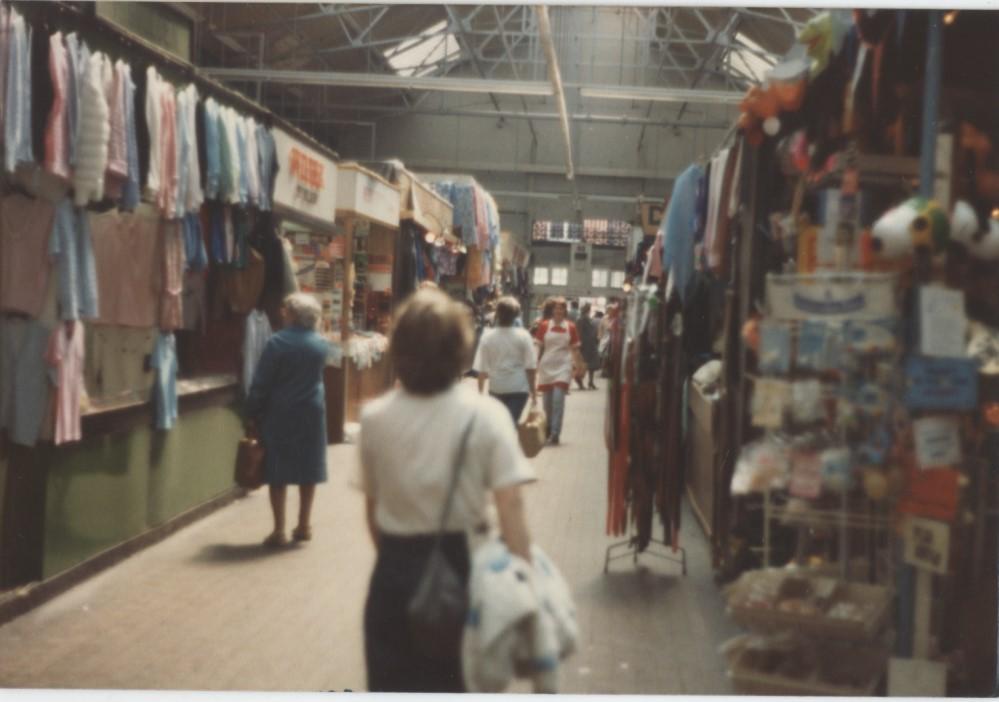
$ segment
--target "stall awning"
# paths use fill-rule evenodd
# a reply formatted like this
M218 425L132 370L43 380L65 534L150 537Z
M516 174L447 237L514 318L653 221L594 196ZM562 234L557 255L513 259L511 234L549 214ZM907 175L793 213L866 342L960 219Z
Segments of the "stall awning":
M400 188L384 178L353 162L339 164L337 180L337 219L356 217L393 229L399 229L401 207L400 196Z

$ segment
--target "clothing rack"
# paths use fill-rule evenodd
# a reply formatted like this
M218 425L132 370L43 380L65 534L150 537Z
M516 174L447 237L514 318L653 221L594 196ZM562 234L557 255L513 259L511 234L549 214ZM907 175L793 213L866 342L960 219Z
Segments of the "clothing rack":
M258 118L268 128L279 127L335 161L341 160L339 154L289 122L241 93L205 75L192 64L169 53L106 18L97 15L95 5L88 3L85 10L64 0L40 3L16 0L7 4L14 6L33 26L42 28L48 33L61 29L76 30L81 29L92 32L102 40L110 39L126 50L138 50L159 69L166 67L176 80L192 82L209 95Z

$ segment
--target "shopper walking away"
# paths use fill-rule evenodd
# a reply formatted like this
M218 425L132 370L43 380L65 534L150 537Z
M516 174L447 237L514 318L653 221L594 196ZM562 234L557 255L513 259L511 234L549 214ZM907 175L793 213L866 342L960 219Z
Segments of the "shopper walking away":
M328 343L316 331L321 315L321 305L312 295L296 293L286 297L282 310L285 327L270 338L264 349L254 374L248 397L246 410L250 431L258 432L265 451L264 472L269 491L275 529L263 542L269 546L282 546L288 542L285 532L285 508L287 485L298 485L300 496L298 524L291 534L296 541L307 541L312 538L311 513L316 484L327 481L325 396L322 376L329 351Z
M367 405L362 412L360 443L361 470L360 485L365 494L368 529L378 551L364 612L365 655L370 692L464 692L459 646L441 661L415 645L408 628L407 609L432 552L456 461L464 441L464 459L458 467L457 487L442 542L442 553L467 586L470 563L466 534L482 523L489 492L495 499L501 534L510 551L529 560L530 545L519 486L534 479L533 470L521 451L516 432L502 403L458 383L472 346L472 326L460 305L438 291L420 290L399 308L388 352L402 385Z
M578 321L580 314L580 308L578 300L573 299L569 304L568 316L569 320L575 323Z
M567 319L567 306L564 298L555 298L552 318L541 322L535 336L541 346L538 365L538 388L543 394L544 409L548 418L549 441L554 445L559 445L564 412L565 398L569 391L575 368L580 342L576 326Z
M582 306L580 318L576 323L581 345L580 350L588 376L588 389L597 389L594 380L594 374L601 366L598 348L598 323L590 317L591 305L587 303ZM582 375L577 375L577 381L582 389Z
M477 374L479 392L482 393L488 379L490 394L504 404L517 425L529 396L533 405L536 401L536 358L534 342L526 330L515 328L514 323L519 317L521 311L520 304L513 297L502 297L496 305L496 327L485 332L478 346L473 367Z

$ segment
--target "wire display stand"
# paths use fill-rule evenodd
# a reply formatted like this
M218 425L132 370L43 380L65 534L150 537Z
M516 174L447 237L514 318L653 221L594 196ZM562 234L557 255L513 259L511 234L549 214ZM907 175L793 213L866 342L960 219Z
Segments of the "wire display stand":
M633 536L628 539L611 545L606 550L603 572L607 575L611 561L632 557L633 564L637 566L639 555L644 554L681 565L682 575L687 576L687 561L686 550L682 547L675 547L665 542L652 538L644 551L639 551L637 547L637 536ZM625 552L613 555L614 551L625 549Z

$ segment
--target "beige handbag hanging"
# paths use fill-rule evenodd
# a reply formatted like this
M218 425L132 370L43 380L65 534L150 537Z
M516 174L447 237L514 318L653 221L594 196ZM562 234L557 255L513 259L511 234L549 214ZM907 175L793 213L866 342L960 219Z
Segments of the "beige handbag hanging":
M538 455L545 444L547 423L545 412L538 407L532 407L518 426L518 436L523 452L529 459Z

